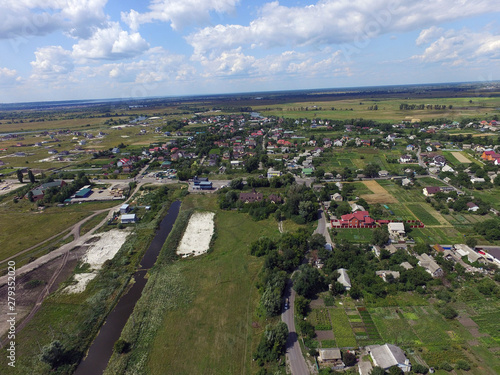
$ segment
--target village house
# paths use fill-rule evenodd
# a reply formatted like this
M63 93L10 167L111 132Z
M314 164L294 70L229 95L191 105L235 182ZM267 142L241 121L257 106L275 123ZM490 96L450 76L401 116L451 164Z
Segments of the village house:
M466 204L468 211L475 212L479 209L479 206L476 204L472 202L469 202Z
M251 192L244 192L240 193L239 200L245 203L252 203L259 202L263 200L263 194L261 193L259 193L254 190Z
M400 272L396 271L386 270L378 270L377 272L376 270L376 275L382 278L384 282L388 282L387 279L389 275L394 279L396 279L400 277Z
M405 236L405 232L404 223L400 222L390 222L392 223L388 223L388 229L389 235L392 240L397 241L402 240Z
M342 268L341 268L336 271L340 274L338 278L337 277L337 282L341 283L346 289L346 290L350 290L352 285L346 269Z
M403 372L409 372L411 369L411 365L404 353L403 350L396 346L391 344L385 344L383 345L377 345L369 346L368 349L374 365L380 367L385 370L387 370L392 367L395 366L399 367Z
M336 370L340 370L344 369L345 365L342 360L341 351L337 348L329 348L325 349L319 349L319 353L318 360L323 363L328 364L332 369Z
M406 155L402 155L399 159L400 163L404 164L406 163L410 163L412 161L412 157L410 155L404 154Z
M419 260L418 264L422 267L426 269L426 270L432 277L436 278L442 276L444 273L440 266L436 263L432 257L425 253L421 255L417 255L417 259Z
M435 195L436 193L441 192L441 189L442 188L433 186L434 187L424 187L423 190L423 194L426 196L430 197Z

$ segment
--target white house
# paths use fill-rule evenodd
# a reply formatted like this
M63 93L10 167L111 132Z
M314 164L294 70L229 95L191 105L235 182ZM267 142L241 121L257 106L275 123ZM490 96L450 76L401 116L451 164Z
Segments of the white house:
M425 253L421 255L416 256L419 261L418 264L422 267L426 269L427 272L434 278L442 276L444 272L434 260L432 257Z
M405 237L405 232L404 223L400 222L392 222L388 224L388 228L389 236L393 239L398 240Z
M347 289L345 290L350 290L351 288L351 282L346 269L342 268L341 268L336 271L338 271L340 275L337 280L340 283Z
M394 345L390 344L383 345L375 345L368 348L372 359L375 366L378 366L387 371L391 366L397 366L404 372L409 372L411 369L411 365L409 361L406 357L402 349Z

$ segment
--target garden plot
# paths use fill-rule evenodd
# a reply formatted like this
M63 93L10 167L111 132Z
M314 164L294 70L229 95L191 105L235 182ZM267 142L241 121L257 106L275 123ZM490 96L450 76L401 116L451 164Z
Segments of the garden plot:
M214 231L214 221L215 213L209 212L197 212L192 215L189 221L184 234L177 249L177 253L183 257L202 255L208 251Z
M460 152L451 152L451 153L459 162L464 163L472 163L472 161L463 154Z
M371 180L367 181L363 181L366 187L371 190L374 194L369 194L361 195L362 198L366 200L369 204L376 203L398 203L398 200L393 196L383 187L375 180Z
M107 260L112 259L116 254L124 243L130 231L128 230L112 230L92 238L98 238L98 240L90 245L82 259L82 263L88 263L92 272L77 274L73 276L76 283L65 288L66 293L78 293L83 292L90 281L97 276L97 272Z

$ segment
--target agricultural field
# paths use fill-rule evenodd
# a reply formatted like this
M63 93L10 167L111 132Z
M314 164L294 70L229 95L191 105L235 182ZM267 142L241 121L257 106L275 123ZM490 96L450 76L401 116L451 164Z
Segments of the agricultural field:
M291 118L335 118L341 120L349 120L355 118L365 118L392 123L408 119L417 118L423 120L428 120L438 118L446 118L458 121L463 118L476 117L493 111L500 106L499 99L494 97L482 98L478 102L477 97L451 98L427 98L420 100L408 100L401 98L386 97L374 99L366 98L328 100L308 101L289 103L282 103L274 105L254 105L253 109L265 115L285 116ZM415 110L407 111L399 109L401 103L412 104L426 104L453 105L453 110ZM368 107L378 105L378 110L369 110Z

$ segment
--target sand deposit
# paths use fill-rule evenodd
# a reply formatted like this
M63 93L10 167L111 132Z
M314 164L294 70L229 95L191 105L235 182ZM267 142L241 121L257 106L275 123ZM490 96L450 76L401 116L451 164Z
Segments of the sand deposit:
M207 212L197 212L192 215L189 221L184 234L178 247L177 252L181 256L186 257L191 255L196 256L207 252L214 232L214 221L215 213Z
M78 293L83 292L90 281L98 275L96 271L101 268L105 261L113 258L119 250L125 241L130 231L124 230L112 230L96 236L99 240L91 244L82 259L82 263L89 263L92 272L86 273L75 274L73 278L77 283L69 286L64 290L68 293Z

